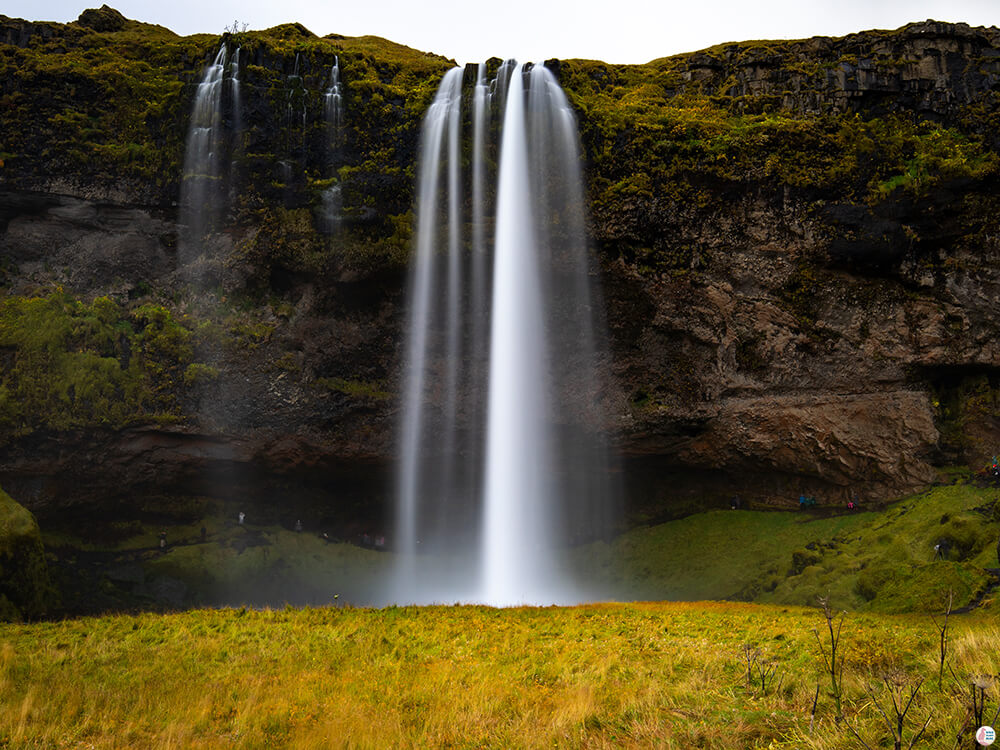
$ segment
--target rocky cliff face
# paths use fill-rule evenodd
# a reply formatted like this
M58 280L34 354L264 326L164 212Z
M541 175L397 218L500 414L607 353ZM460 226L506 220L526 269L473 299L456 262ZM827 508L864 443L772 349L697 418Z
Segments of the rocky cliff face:
M1000 217L1000 31L929 22L890 32L866 32L839 39L730 45L637 66L551 60L579 114L612 349L607 407L622 452L632 506L652 515L732 496L786 505L805 492L825 502L884 498L934 481L936 465L981 464L997 452ZM356 506L378 505L391 484L413 175L419 120L447 62L378 40L318 39L295 25L226 40L249 51L244 77L246 135L227 178L231 196L227 218L199 263L196 288L177 251L179 165L185 124L199 72L220 39L180 37L105 13L65 26L0 19L2 97L20 132L0 155L0 359L6 371L0 389L0 483L32 510L134 497L153 488L223 486L274 497L293 484L339 490ZM336 54L342 62L346 117L342 148L331 165L317 107L325 73ZM41 343L24 334L30 300L61 294L48 327L65 326L59 339ZM321 193L340 184L345 205L336 233L323 223ZM302 125L285 119L296 57L306 92ZM127 82L147 98L90 100L86 92ZM132 377L104 389L108 361ZM117 393L122 407L109 417L92 405ZM78 66L89 53L108 58L89 73ZM15 406L31 396L40 406L29 414Z

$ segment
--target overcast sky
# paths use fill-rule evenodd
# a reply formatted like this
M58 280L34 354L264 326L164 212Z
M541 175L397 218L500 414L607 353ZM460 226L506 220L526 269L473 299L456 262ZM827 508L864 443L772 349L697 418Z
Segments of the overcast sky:
M837 36L873 28L895 28L909 22L932 19L990 26L1000 24L1000 0L756 0L540 0L524 3L471 3L466 0L284 0L107 0L129 18L162 25L180 34L220 33L235 21L257 30L296 20L317 34L378 35L421 50L438 53L462 63L497 57L513 57L523 61L551 58L589 58L618 63L637 63L676 53L693 51L727 41L802 38L818 35ZM14 17L65 22L76 19L84 8L100 5L100 0L0 0L0 13Z

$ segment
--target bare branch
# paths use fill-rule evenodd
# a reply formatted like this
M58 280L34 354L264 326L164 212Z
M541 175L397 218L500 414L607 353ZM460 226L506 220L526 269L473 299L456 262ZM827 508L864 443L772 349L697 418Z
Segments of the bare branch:
M930 722L932 715L929 715L920 731L910 742L908 746L908 750L912 749L913 747L923 734Z
M868 750L874 750L860 735L846 719L844 721L848 728L857 740Z

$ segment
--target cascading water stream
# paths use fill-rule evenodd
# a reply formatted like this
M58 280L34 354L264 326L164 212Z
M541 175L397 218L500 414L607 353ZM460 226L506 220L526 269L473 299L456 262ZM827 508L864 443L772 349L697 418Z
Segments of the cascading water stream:
M336 174L337 159L341 144L343 117L343 95L340 74L339 57L335 57L335 62L331 69L329 85L323 94L323 106L328 134L328 169L332 174ZM322 191L322 227L327 234L334 234L339 229L342 210L341 184L333 184Z
M196 91L186 144L182 176L180 203L180 230L179 245L181 262L185 266L201 254L203 238L215 228L221 211L222 155L223 140L222 115L223 83L227 57L226 46L222 45L214 60L206 69Z
M328 126L331 130L331 139L336 139L336 129L342 125L342 90L340 79L339 57L335 57L335 62L331 69L330 78L330 84L324 94L324 112Z
M405 563L399 575L398 596L407 597L423 583L413 565L423 533L418 524L421 513L426 511L431 487L428 480L429 456L424 444L428 419L424 406L428 380L430 322L435 313L433 307L438 300L433 298L439 236L438 227L441 152L447 127L451 122L449 110L458 106L461 94L462 71L456 67L445 75L436 98L424 119L421 152L423 156L418 179L419 198L415 250L416 260L410 286L410 327L406 356L408 365L404 381L404 405L398 487L397 546Z
M546 391L547 364L534 216L522 69L519 65L512 74L503 123L498 184L489 380L489 394L485 478L485 517L483 547L483 600L491 604L550 603L557 595L547 589L555 584L546 505L554 489L549 483L552 457L548 455L551 441L546 413L549 397Z
M233 110L233 129L237 134L241 133L243 129L240 78L240 62L241 48L238 47L235 51L230 66L230 77L232 94Z
M572 577L567 561L569 543L599 536L613 498L599 368L606 360L594 300L592 259L585 236L580 156L573 113L552 73L541 66L527 67L505 62L489 85L479 65L470 98L462 95L463 70L449 70L425 119L420 156L415 254L411 277L398 478L397 545L400 570L390 599L397 602L474 601L495 605L569 603L589 596ZM499 124L500 144L490 146L491 118ZM466 154L460 140L471 130L471 145Z

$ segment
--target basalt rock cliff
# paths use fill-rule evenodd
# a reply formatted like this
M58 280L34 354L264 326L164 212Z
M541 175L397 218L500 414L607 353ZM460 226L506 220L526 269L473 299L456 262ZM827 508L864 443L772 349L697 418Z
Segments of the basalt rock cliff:
M254 493L274 503L294 492L319 493L355 513L379 513L390 487L419 122L449 61L374 38L317 37L301 26L188 37L126 19L106 6L65 25L0 18L0 447L0 485L34 512L120 501L163 490ZM633 510L650 517L732 497L782 506L807 493L824 502L879 500L934 482L941 466L986 464L1000 439L1000 30L928 21L897 29L791 42L736 43L629 67L579 60L550 61L578 114L611 346L607 403ZM184 138L197 82L221 44L241 49L242 111L226 115L233 144L225 179L227 215L198 262L197 285L177 254L178 206ZM320 98L336 56L344 85L344 122L332 157ZM342 203L332 223L322 195L337 185Z

